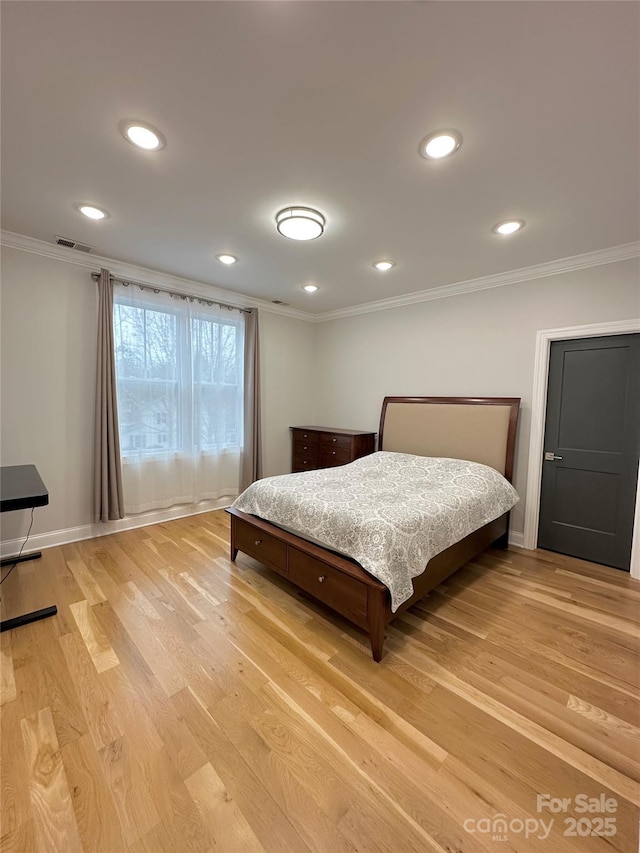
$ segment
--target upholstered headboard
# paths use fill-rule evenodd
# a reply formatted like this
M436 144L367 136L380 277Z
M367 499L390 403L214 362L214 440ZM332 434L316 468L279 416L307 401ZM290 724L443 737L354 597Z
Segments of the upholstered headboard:
M466 459L491 466L504 475L508 480L512 480L516 431L520 398L408 397L386 397L383 402L379 433L379 449L418 455Z

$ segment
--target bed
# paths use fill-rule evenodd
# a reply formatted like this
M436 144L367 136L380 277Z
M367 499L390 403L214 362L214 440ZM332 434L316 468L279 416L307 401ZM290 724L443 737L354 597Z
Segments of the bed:
M390 588L363 568L357 561L306 537L256 515L232 507L228 509L231 518L230 557L234 562L239 551L246 553L328 606L368 633L375 662L382 660L385 628L390 621L437 586L459 568L491 545L507 547L509 511L504 513L469 533L428 560L423 570L412 579L412 592L393 608ZM444 463L448 460L467 460L498 471L510 484L512 477L520 398L412 397L386 397L383 402L379 433L379 453L343 467L344 474L359 463L372 466L393 459L422 457L431 464ZM306 472L273 479L310 478L321 472Z

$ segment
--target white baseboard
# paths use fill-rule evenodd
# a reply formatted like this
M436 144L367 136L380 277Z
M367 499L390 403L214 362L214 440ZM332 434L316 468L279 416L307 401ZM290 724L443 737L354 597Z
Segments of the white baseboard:
M234 499L234 496L227 496L214 500L209 500L190 505L185 505L129 516L119 520L102 523L96 523L37 534L30 536L26 549L27 553L34 550L42 550L52 547L93 538L142 527L166 521L204 513L229 506ZM23 537L0 543L0 554L2 558L17 555L24 541Z
M515 547L524 548L524 536L522 532L514 531L510 531L508 537L508 544Z

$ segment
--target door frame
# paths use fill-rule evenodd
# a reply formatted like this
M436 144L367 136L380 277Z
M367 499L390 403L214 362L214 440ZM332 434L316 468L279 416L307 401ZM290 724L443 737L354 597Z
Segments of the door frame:
M541 330L537 332L534 363L530 437L525 505L523 545L524 549L533 549L537 548L543 456L550 349L552 341L636 333L640 332L640 318L634 319L562 328ZM630 570L630 576L640 580L640 475L637 487Z

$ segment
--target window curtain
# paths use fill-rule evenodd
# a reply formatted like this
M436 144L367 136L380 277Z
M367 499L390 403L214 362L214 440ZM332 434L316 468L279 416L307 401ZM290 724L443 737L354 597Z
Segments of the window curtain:
M238 494L244 425L243 417L245 314L208 304L195 298L158 292L132 284L116 286L114 320L116 362L125 512L135 513Z
M240 487L242 491L256 480L261 478L262 472L260 401L260 381L258 312L255 308L245 314L244 363L244 438L241 463L241 476Z
M97 373L96 380L94 462L94 520L104 522L124 517L123 489L119 438L114 341L113 312L114 308L113 283L108 270L102 268L97 283L98 299Z

